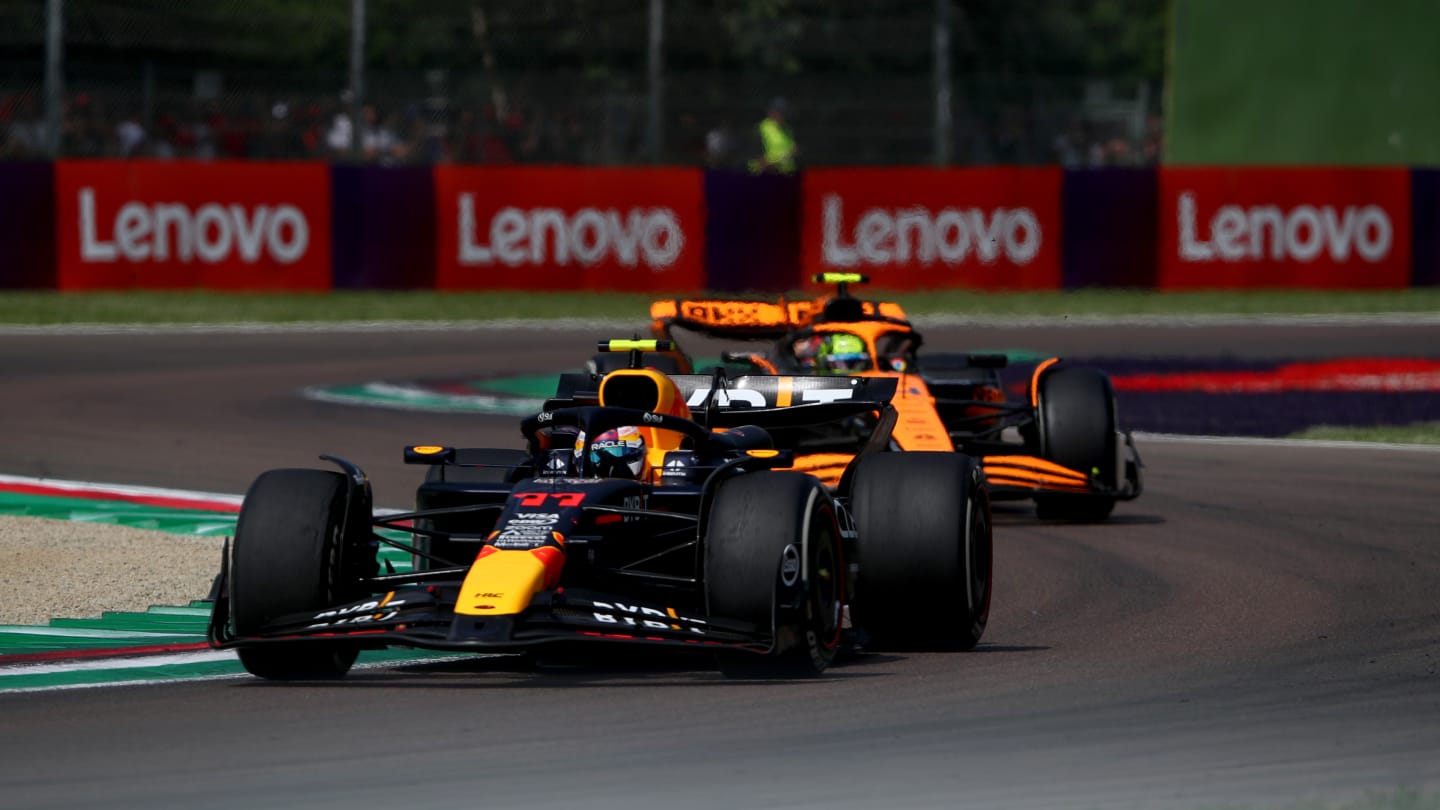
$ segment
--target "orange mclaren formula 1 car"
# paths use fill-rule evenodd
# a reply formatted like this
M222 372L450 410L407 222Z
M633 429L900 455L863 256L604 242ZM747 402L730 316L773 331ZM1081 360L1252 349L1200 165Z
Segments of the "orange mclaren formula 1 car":
M1119 429L1115 396L1108 377L1096 369L1068 365L1053 357L1038 364L1029 379L1028 389L1019 402L1006 397L999 373L1008 361L1004 354L920 354L922 339L898 303L860 300L849 295L849 285L869 280L858 274L826 273L814 280L838 285L837 295L798 301L711 299L655 301L650 307L655 337L673 342L677 328L716 338L771 342L767 352L724 352L721 359L773 375L839 375L896 378L898 390L892 402L900 415L891 438L895 448L908 451L955 451L981 457L994 499L1033 499L1041 519L1100 521L1110 516L1116 501L1137 498L1142 488L1140 459L1129 434ZM846 458L823 452L823 443L796 461L831 482ZM693 360L679 349L645 356L646 364L674 374L693 371ZM602 355L591 361L594 371L604 371Z
M633 359L633 366L604 375L568 374L542 411L520 422L523 449L410 446L405 461L427 467L412 512L378 514L367 475L350 461L324 455L337 469L281 469L263 473L248 490L218 578L209 631L212 647L235 649L249 673L274 680L337 678L347 673L360 650L398 647L481 652L520 652L544 645L658 646L712 656L727 676L808 676L820 673L844 647L967 650L980 641L989 613L992 568L990 508L983 475L974 459L953 453L891 453L893 379L663 374L639 366L641 351L671 348L656 341L603 343ZM872 440L851 448L851 459L834 489L790 467L788 438L851 419L867 419ZM416 561L411 570L380 569L376 551L382 542L409 550Z

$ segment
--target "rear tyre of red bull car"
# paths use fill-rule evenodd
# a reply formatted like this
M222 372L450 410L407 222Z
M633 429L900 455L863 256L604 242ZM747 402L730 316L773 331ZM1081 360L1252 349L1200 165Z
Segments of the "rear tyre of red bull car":
M258 635L269 622L288 614L321 610L364 597L358 581L375 567L375 548L368 543L369 524L346 533L347 481L341 473L322 470L282 469L265 472L255 480L245 496L230 551L228 592L234 633L241 637ZM273 680L329 679L343 677L356 660L358 648L330 643L284 642L258 647L240 647L236 653L248 673Z
M789 471L743 474L720 484L710 509L704 544L704 589L708 614L714 618L749 622L764 630L774 627L776 650L771 655L731 651L717 656L718 667L729 678L789 678L818 676L832 663L839 645L845 581L840 534L834 503L822 483L810 476Z
M988 619L992 589L992 541L990 503L978 460L951 452L878 453L860 459L854 472L849 505L855 521L858 571L851 606L851 619L866 638L865 648L908 651L960 651L972 649L982 638Z
M1037 416L1040 455L1047 460L1094 477L1100 484L1113 490L1119 485L1117 460L1121 452L1117 430L1117 410L1112 385L1105 374L1093 368L1061 366L1044 373L1039 382ZM1116 502L1115 496L1100 494L1042 493L1036 496L1036 514L1040 519L1079 522L1100 522L1108 518Z

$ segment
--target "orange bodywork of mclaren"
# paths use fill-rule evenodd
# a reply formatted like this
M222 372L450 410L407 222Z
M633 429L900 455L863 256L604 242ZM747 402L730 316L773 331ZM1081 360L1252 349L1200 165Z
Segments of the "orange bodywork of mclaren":
M905 339L916 334L899 303L850 299L856 318L827 319L827 305L836 299L829 297L792 301L782 297L775 302L726 299L659 300L651 304L652 331L657 338L673 340L672 327L680 326L714 336L743 339L780 338L799 329L808 334L842 333L862 338L870 359L870 370L846 372L846 376L897 377L900 382L892 402L899 415L892 436L899 448L909 451L957 451L926 381L915 370L914 346L920 342ZM1035 456L1011 454L981 456L982 466L992 487L1013 491L1091 493L1090 471L1075 470ZM852 457L848 454L818 453L797 457L794 468L814 475L834 487ZM982 384L973 391L974 404L964 414L977 426L986 427L988 415L998 420L1003 410L982 403L1005 404L1005 394L997 387ZM1059 359L1054 357L1037 365L1027 397L1034 408L1040 375ZM753 354L749 361L767 374L784 374L773 360L762 354ZM690 358L678 350L671 353L685 373L691 372ZM897 354L895 346L909 346Z

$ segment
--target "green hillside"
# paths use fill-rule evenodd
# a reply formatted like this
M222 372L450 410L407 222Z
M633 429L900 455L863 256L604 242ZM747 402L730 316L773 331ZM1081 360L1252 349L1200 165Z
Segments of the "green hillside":
M1440 2L1421 0L1174 0L1166 105L1167 121L1165 159L1169 164L1328 165L1440 165L1440 49L1434 40L1440 25Z

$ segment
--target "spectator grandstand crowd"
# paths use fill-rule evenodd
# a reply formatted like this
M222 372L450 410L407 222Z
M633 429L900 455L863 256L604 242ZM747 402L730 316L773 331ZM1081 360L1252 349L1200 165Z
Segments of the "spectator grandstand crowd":
M534 103L489 99L470 104L431 100L363 104L358 134L345 93L324 97L229 93L220 98L148 105L134 102L135 94L117 96L78 90L66 96L61 119L62 157L224 160L318 160L386 165L426 165L434 163L608 165L645 162L641 102L608 104L602 109L548 100ZM958 123L954 153L955 165L1056 164L1067 166L1153 165L1160 159L1162 127L1159 115L1149 115L1139 139L1122 127L1075 115L1067 125L1036 121L1021 111L991 122ZM667 162L699 164L717 168L742 168L755 154L754 122L702 122L696 114L684 113L671 123ZM40 159L49 156L46 117L38 91L0 93L0 160ZM795 126L802 144L815 145L817 128L802 108ZM924 161L923 152L893 159L896 164ZM829 162L812 147L809 156L814 162ZM836 163L886 161L839 159ZM851 131L852 141L866 135Z

